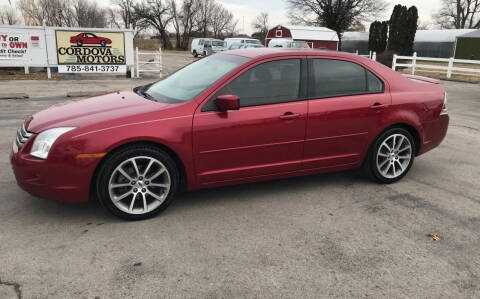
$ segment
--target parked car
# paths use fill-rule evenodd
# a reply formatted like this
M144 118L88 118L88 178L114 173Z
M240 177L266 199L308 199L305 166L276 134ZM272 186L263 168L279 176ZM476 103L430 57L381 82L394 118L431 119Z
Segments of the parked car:
M80 33L80 34L70 37L70 42L77 45L77 46L81 46L85 44L96 44L101 45L103 48L107 45L112 43L111 39L110 39L103 37L94 35L96 34L90 33Z
M227 38L223 40L227 43L226 47L229 49L232 44L237 43L241 44L242 45L249 44L258 45L262 45L262 44L258 39L244 38Z
M224 51L227 49L226 46L226 42L222 41L222 40L206 38L196 38L192 40L191 48L191 52L194 57L198 57L199 55L206 56L207 56L213 53Z
M288 48L310 48L310 47L307 42L303 41L294 41L291 39L276 38L269 41L268 47L273 48L273 47Z
M245 43L245 44L238 43L234 43L227 49L230 50L242 49L251 48L266 48L261 44L249 44Z
M439 81L423 77L402 75L376 62L357 55L339 52L266 48L262 49L243 49L219 53L197 61L158 82L127 91L99 96L55 106L30 116L20 128L12 147L11 162L18 185L35 196L63 202L86 202L92 197L98 198L104 207L117 216L131 220L150 218L166 208L180 191L358 168L363 167L368 176L380 183L394 183L408 173L415 158L438 146L445 137L449 122L446 93Z

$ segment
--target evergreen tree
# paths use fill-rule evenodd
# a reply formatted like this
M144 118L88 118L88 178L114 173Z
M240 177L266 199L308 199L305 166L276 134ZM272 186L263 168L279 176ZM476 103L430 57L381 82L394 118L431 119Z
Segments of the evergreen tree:
M389 28L388 49L391 51L402 52L402 34L406 21L407 10L406 6L403 6L399 4L394 7L389 23Z
M387 42L389 26L389 22L387 21L383 21L385 22L381 22L380 33L380 38L378 48L380 50L376 51L377 53L381 53L385 51L387 46Z
M407 14L407 18L406 35L403 54L406 55L412 55L414 51L413 47L414 45L414 41L417 29L418 19L418 12L417 7L413 6L408 9Z
M375 21L370 25L369 38L369 50L379 53L381 53L385 51L387 43L388 27L388 23L387 21L383 22Z
M379 31L379 27L381 23L378 21L374 21L376 22L372 22L370 26L369 33L368 49L372 51L377 51L378 47Z
M414 40L417 28L418 16L418 12L415 6L410 7L408 10L406 6L398 5L395 6L389 22L389 26L388 49L397 53L401 55L412 55L413 49Z

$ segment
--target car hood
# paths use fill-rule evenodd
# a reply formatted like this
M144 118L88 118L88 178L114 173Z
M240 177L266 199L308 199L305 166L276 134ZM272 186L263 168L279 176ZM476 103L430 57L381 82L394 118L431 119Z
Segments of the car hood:
M144 113L161 110L173 105L172 104L160 103L145 99L133 92L125 92L113 93L84 99L68 101L63 103L58 104L34 114L27 119L26 124L27 130L34 133L38 133L49 128L60 127L74 127L81 128L96 124L113 120L123 120L127 121L129 117Z

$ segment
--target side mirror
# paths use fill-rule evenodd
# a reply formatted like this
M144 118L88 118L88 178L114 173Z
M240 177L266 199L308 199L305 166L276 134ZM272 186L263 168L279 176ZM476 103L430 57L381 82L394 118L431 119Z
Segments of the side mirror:
M239 100L238 96L229 94L223 94L225 95L220 95L215 99L215 103L219 109L220 111L235 110L239 110L240 107Z

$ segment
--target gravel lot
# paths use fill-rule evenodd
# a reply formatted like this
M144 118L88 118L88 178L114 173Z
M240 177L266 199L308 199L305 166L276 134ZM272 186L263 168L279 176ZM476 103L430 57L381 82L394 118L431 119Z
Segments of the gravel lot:
M66 99L60 98L29 100L0 100L0 298L39 298L202 297L304 297L366 297L471 298L480 296L480 160L478 156L480 148L480 86L466 83L443 82L449 93L451 124L447 138L440 147L417 159L409 175L399 183L387 186L377 185L367 180L357 171L312 176L199 191L183 194L159 217L143 222L124 222L105 213L97 202L73 205L56 203L35 198L17 188L9 163L9 153L16 129L29 114ZM428 233L437 233L443 238L438 241L432 240Z

